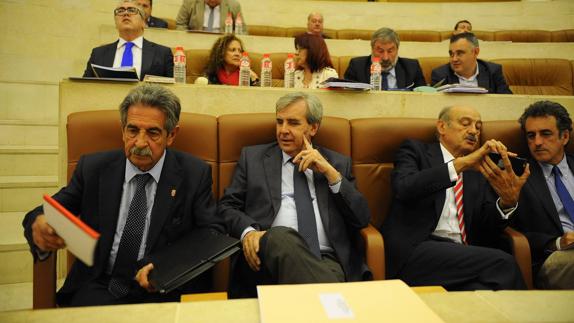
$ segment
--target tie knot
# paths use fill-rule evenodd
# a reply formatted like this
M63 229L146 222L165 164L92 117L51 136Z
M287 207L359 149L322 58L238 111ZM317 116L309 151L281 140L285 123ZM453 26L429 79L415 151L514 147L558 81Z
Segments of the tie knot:
M556 176L560 176L561 174L561 172L558 166L554 166L552 170L552 173Z
M131 50L134 45L134 43L132 42L126 42L125 45L126 50Z
M139 174L134 176L133 180L135 181L136 185L137 189L138 188L145 186L151 177L152 176L148 173L143 173L145 174Z

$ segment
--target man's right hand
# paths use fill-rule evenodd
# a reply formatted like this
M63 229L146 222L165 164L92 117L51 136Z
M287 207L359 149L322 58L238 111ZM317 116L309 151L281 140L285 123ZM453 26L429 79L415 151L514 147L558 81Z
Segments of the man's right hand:
M253 271L259 271L261 262L258 256L260 238L267 232L265 231L249 231L244 237L242 243L244 256L248 264Z
M491 152L496 152L501 153L502 150L506 151L506 148L501 142L494 139L490 139L483 144L480 148L469 154L461 157L455 158L453 164L458 175L459 174L464 171L469 169L480 170L480 166L486 155ZM508 151L509 156L515 156L517 155Z
M574 243L574 232L566 232L561 238L560 242L560 246L561 250L567 249L568 248L572 248L572 247Z
M50 251L54 251L65 247L65 242L61 237L57 235L54 229L47 223L46 216L42 214L37 216L32 226L32 235L34 243L40 250L46 252Z

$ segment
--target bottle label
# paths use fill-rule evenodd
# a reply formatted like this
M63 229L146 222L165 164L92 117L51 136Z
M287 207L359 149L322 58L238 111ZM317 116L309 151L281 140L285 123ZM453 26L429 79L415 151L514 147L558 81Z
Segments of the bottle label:
M380 64L373 63L371 66L370 71L371 74L376 73L380 73L382 72L382 68Z
M240 66L241 67L250 67L250 63L248 59L241 59Z
M270 69L272 68L271 63L272 63L271 60L266 60L262 62L262 69L268 69L266 68Z
M174 57L174 64L178 63L182 63L185 64L186 62L186 56L184 55L180 55L176 54Z

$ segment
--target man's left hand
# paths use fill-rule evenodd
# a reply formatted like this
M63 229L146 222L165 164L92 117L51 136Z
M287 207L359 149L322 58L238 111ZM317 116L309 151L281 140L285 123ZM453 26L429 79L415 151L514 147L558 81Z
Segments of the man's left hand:
M509 157L509 153L504 145L503 145L497 149L503 159L504 169L499 168L490 158L489 156L485 156L479 167L480 171L493 188L500 198L500 206L502 209L514 207L517 204L520 192L530 174L529 165L525 166L524 173L519 177L514 172Z
M337 170L322 156L318 150L313 148L309 141L303 136L304 146L302 151L293 158L293 163L298 166L298 171L303 172L309 168L311 168L314 172L318 172L324 174L330 184L338 182L341 178L341 176Z
M135 277L140 286L145 289L149 292L156 292L156 291L151 285L148 280L149 274L154 267L152 263L150 263L139 269Z

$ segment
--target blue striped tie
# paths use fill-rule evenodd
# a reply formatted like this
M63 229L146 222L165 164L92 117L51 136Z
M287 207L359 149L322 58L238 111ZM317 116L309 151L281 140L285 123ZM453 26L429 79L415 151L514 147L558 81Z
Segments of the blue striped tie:
M571 196L560 177L561 173L559 168L555 165L552 170L554 175L556 190L566 212L569 216L574 223L574 201Z

